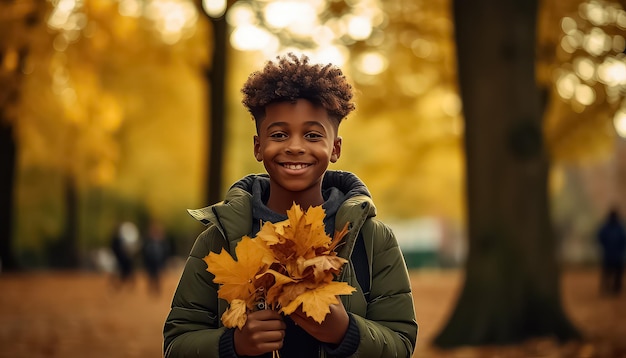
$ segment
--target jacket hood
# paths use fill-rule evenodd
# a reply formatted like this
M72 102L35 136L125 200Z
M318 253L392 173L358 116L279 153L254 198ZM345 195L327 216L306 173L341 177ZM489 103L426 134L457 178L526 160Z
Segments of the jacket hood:
M252 228L252 187L255 182L265 182L269 187L269 176L265 174L252 174L243 178L231 186L223 202L199 209L188 210L190 215L205 225L213 223L226 239L230 242L232 251L237 241L243 236L249 234ZM345 194L345 199L336 214L335 228L339 228L350 222L350 228L358 229L368 217L376 216L376 210L368 190L363 182L354 174L342 171L327 171L322 184L323 189L334 187Z

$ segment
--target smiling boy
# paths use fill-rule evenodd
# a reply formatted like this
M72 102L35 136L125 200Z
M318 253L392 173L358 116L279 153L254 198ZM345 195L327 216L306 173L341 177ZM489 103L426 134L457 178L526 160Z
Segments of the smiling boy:
M393 233L386 225L375 219L376 210L365 184L352 173L328 170L329 164L337 161L341 155L342 140L338 134L339 124L354 108L351 87L340 69L332 65L310 64L308 57L289 54L267 63L263 71L252 73L242 88L243 102L255 121L254 157L264 165L267 174L250 174L233 185L222 202L190 213L207 226L196 241L185 266L164 327L164 352L166 357L215 357L272 356L272 352L278 352L282 358L301 357L411 357L417 338L417 327L407 269ZM322 323L318 323L298 310L287 317L272 310L250 311L243 329L222 327L220 318L228 304L216 296L218 288L202 259L210 252L219 252L223 248L233 254L235 246L243 236L255 236L264 221L277 222L287 219L286 213L295 201L305 210L312 206L322 206L326 214L324 221L326 232L332 237L336 229L349 222L350 230L343 240L338 255L349 260L337 279L358 289L351 296L340 296L340 302L333 305Z
M337 161L341 151L341 137L337 136L338 122L331 120L323 107L317 107L307 99L295 99L267 105L265 117L258 125L258 135L254 136L254 152L257 160L262 161L269 176L270 188L267 207L278 213L284 213L289 209L294 201L306 208L310 206L318 206L324 203L321 186L323 177L329 164Z

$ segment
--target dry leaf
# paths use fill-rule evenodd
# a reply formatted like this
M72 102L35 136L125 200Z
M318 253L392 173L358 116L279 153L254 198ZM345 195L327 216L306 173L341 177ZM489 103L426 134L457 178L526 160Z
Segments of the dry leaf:
M242 329L247 319L247 306L245 300L235 299L230 302L229 307L223 314L221 319L225 327L232 328L237 327L240 329Z
M330 276L331 280L333 275L328 275L328 273L335 275L339 273L341 268L347 261L347 260L337 256L326 255L324 256L317 256L311 259L306 260L302 263L304 268L313 267L313 273L317 282L321 282Z
M302 303L302 309L306 314L317 322L322 323L325 317L330 311L330 305L338 303L337 295L350 294L356 289L343 282L331 282L312 290L308 290L298 296L288 305L282 308L282 312L286 314L293 313Z
M235 247L237 262L224 250L219 254L211 253L205 257L208 271L214 274L214 282L221 285L218 291L218 297L226 299L231 305L221 318L226 327L243 327L247 318L247 311L254 309L256 302L262 300L269 309L276 309L286 314L290 314L301 305L304 313L321 323L330 310L330 305L336 303L338 295L351 294L355 289L346 283L333 281L347 260L337 256L334 250L348 231L348 224L331 239L325 232L324 224L325 212L321 206L311 207L305 212L295 202L291 209L287 211L288 220L276 223L265 222L255 238L244 237Z
M267 266L266 262L272 254L263 249L263 246L248 237L244 237L237 245L235 250L238 260L236 261L223 248L220 254L210 253L203 259L207 264L207 270L215 275L214 282L221 285L218 291L218 297L225 299L230 302L236 299L242 299L247 302L256 291L253 279L263 268Z

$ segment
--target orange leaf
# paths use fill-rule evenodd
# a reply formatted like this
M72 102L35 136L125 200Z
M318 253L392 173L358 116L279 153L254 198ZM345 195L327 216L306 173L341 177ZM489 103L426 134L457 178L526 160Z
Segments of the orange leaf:
M263 272L263 273L256 276L256 278L260 278L266 274L270 274L274 276L275 280L275 284L282 285L293 282L295 282L295 280L290 277L280 273L272 269L268 269Z
M289 227L285 227L285 236L296 243L296 256L308 259L316 256L315 249L321 247L327 248L331 242L331 238L325 233L323 220L324 218L324 209L320 206L309 208L306 214L302 214L298 205L294 204L288 212L289 222ZM311 215L309 218L309 212Z
M292 225L299 222L302 217L303 217L304 213L301 209L300 205L299 205L294 202L289 210L287 210L288 222L292 224Z
M236 327L242 329L247 319L247 311L246 302L242 300L238 299L232 300L228 309L222 315L221 319L225 327L231 328Z
M253 309L255 303L261 299L272 309L282 308L283 313L290 314L302 304L304 313L321 323L329 311L329 306L337 302L337 295L350 294L356 289L343 282L334 282L333 280L347 260L337 256L334 249L348 231L346 225L341 231L336 232L334 240L326 234L324 224L325 213L321 206L311 207L305 212L295 203L287 212L287 220L276 223L265 222L254 240L245 235L235 248L237 262L224 250L219 254L211 253L205 257L208 271L214 274L214 282L221 285L218 291L218 297L226 299L231 305L222 317L225 326L234 327L243 327L247 318L247 309Z
M276 228L276 224L272 224L271 222L265 222L261 228L261 230L257 233L256 238L260 239L269 245L284 243L285 239L277 232Z
M306 212L306 223L310 225L319 226L324 226L324 218L326 214L321 206L312 206Z
M203 259L207 264L207 270L215 276L214 283L222 284L218 291L218 297L225 299L229 302L235 299L247 299L252 295L255 290L253 280L257 274L267 264L263 263L272 255L264 247L254 240L246 236L237 245L235 251L237 258L237 262L223 248L220 254L210 253Z
M272 269L268 269L261 274L256 277L259 278L266 275L272 275L275 279L274 285L271 285L266 293L266 302L271 306L276 306L279 301L279 297L283 294L283 287L289 283L293 283L296 281L294 279L279 272Z
M348 229L349 224L347 221L341 231L336 231L333 239L329 247L329 251L334 251L338 244L342 241L343 237L347 234L349 230Z
M309 259L303 262L303 267L313 267L313 273L317 282L328 281L324 279L329 277L331 281L334 276L339 273L341 268L347 261L347 260L338 256L332 255L325 255L323 256L317 256L311 259Z
M298 256L296 256L296 245L294 241L290 240L284 240L284 242L271 245L271 249L275 256L277 260L283 263L287 263L290 259L291 260Z
M281 288L281 293L277 300L278 300L278 306L283 307L287 306L300 295L309 290L316 289L320 285L311 281L302 281L297 283L287 284Z
M337 295L350 294L356 289L343 282L338 282L334 281L327 284L320 286L316 289L308 290L298 296L290 303L286 306L283 307L281 311L286 314L292 314L302 303L302 310L308 317L312 317L317 323L322 323L326 316L330 311L330 305L338 303Z

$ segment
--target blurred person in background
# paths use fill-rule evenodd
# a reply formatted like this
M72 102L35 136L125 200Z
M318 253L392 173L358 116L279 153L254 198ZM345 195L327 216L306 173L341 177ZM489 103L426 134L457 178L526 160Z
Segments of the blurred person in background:
M116 275L113 279L113 284L116 289L120 289L126 286L133 287L135 282L134 267L134 260L138 249L139 241L139 231L136 225L128 220L118 225L111 239L111 249L115 258L116 266Z
M160 294L161 288L161 284L160 284L162 272L165 268L171 251L167 234L162 224L158 221L152 220L148 226L143 245L142 250L144 267L148 276L148 288L150 292L156 295Z
M602 252L602 265L600 283L600 290L602 294L615 295L619 295L621 290L626 248L626 233L617 210L613 207L609 212L607 218L598 230L597 236Z

